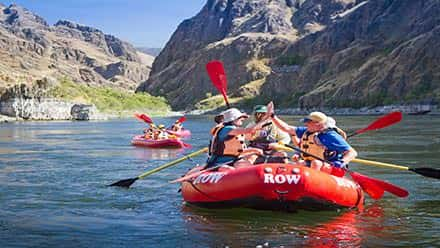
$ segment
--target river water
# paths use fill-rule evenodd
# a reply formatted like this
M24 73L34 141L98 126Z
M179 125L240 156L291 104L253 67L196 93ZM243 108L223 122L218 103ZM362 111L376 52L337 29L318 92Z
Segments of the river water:
M129 190L105 186L118 180L133 177L207 145L209 128L213 125L212 116L189 117L185 125L194 135L187 142L193 145L192 150L154 150L130 146L130 138L141 131L145 124L132 119L97 122L30 122L0 124L0 247L300 247L440 247L440 180L426 178L407 171L353 164L352 170L402 186L410 191L409 197L402 199L386 193L383 198L377 201L367 198L365 211L349 210L312 212L302 211L292 213L242 209L211 210L185 206L178 191L180 185L167 182L179 177L197 163L203 163L206 158L201 156L162 171L137 182ZM440 167L440 118L429 116L406 116L400 123L382 130L367 133L353 137L350 142L359 152L361 158L417 167ZM337 117L338 124L347 131L357 130L366 126L377 117ZM158 122L169 124L173 122L173 118L156 118ZM285 117L290 124L298 124L299 117Z

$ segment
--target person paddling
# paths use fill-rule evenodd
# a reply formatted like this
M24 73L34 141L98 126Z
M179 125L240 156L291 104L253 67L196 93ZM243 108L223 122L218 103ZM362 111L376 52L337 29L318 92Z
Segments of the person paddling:
M347 140L347 136L346 132L341 129L340 128L336 126L336 122L334 118L330 117L327 118L326 127L329 129L331 129L335 131L339 134L346 140Z
M153 129L150 127L144 130L144 138L147 139L152 139L153 137Z
M248 146L262 149L267 156L261 156L256 160L255 164L267 162L271 162L286 163L288 162L286 158L287 154L284 152L275 152L272 145L281 143L282 144L289 144L291 140L289 134L283 131L278 128L269 120L262 120L266 114L268 108L264 105L256 105L254 108L254 122L249 123L247 127L253 126L257 124L261 124L262 128L255 133L252 137Z
M265 118L270 118L276 126L293 136L299 138L299 147L306 152L327 160L331 162L331 164L324 163L304 154L300 154L306 166L329 173L340 176L345 175L343 170L347 165L347 164L357 156L356 150L352 148L342 136L332 128L327 127L328 116L321 112L313 112L301 120L305 126L298 127L289 125L274 114L274 106L272 102L270 102L267 107L268 108L267 113Z
M157 128L154 123L149 123L149 127L145 129L144 130L144 136L145 134L144 138L147 139L154 139L154 133L156 128Z
M168 135L163 124L161 124L157 126L158 127L154 129L153 134L153 139L156 140L160 140L167 139L168 137Z
M211 156L210 157L207 164L207 168L213 167L220 164L226 164L231 163L235 167L239 167L252 165L258 155L263 155L263 150L256 148L247 148L244 137L249 136L257 130L257 128L261 128L261 126L255 125L253 127L245 128L240 128L243 124L243 120L249 117L248 115L235 108L231 108L221 113L223 116L223 122L217 125L211 130L212 136L209 152Z
M177 119L173 125L172 125L170 129L172 130L170 131L176 132L180 132L183 128L183 124L178 120Z

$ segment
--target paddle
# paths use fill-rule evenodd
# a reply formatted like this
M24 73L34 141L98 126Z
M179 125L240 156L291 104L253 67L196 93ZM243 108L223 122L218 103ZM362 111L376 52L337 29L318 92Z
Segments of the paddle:
M179 118L175 123L182 123L186 121L187 120L185 116L183 116ZM167 128L168 129L169 129L174 125L172 125Z
M411 171L417 174L427 177L433 178L440 179L440 170L435 168L424 167L420 168L410 168L410 167L393 164L374 161L362 159L357 158L351 161L354 162L367 165L379 166L398 169ZM355 135L363 133L370 130L375 130L383 128L394 124L402 120L402 112L392 112L382 117L381 117L370 124L368 127L361 129L350 135L347 138L351 137Z
M409 195L408 191L404 189L394 185L388 182L366 176L356 172L350 172L350 175L356 182L364 184L363 190L364 189L368 189L370 185L371 186L380 186L378 187L382 189L380 190L385 190L399 197L406 197ZM379 199L380 197L376 198L372 197L374 199ZM366 184L370 184L368 186L364 185Z
M180 117L177 121L177 122L182 123L186 121L187 120L185 116Z
M128 188L136 181L140 179L143 179L148 176L155 173L184 161L185 160L199 155L208 151L208 148L204 148L200 150L173 161L161 166L154 169L148 171L138 176L133 178L125 179L121 180L107 186L115 186Z
M397 111L396 112L392 112L380 118L373 122L368 126L362 129L358 130L351 134L346 137L348 138L369 131L374 130L381 129L394 124L401 121L402 119L402 113Z
M134 114L134 116L140 120L141 120L149 124L152 124L153 122L151 118L149 116L145 114Z
M166 131L170 134L180 137L175 131L170 130L174 124L173 124L167 128ZM187 120L185 116L183 116L179 118L175 123L182 123L186 121Z
M386 191L399 197L406 197L410 193L404 189L393 184L363 175L355 172L349 171L349 172L352 177L362 188L366 192L374 199L379 199L383 196L383 191ZM284 146L292 149L314 158L323 162L331 164L331 162L314 155L306 152L296 147L290 145L284 144Z
M206 69L209 76L213 84L219 91L223 96L224 99L228 109L229 107L230 109L230 104L229 104L226 92L227 92L227 80L226 76L222 62L217 60L209 61L206 65Z
M369 165L385 167L398 169L403 170L407 170L418 174L427 177L433 178L440 179L440 170L435 168L421 167L423 168L412 168L404 166L393 164L374 161L356 158L351 161L354 162Z

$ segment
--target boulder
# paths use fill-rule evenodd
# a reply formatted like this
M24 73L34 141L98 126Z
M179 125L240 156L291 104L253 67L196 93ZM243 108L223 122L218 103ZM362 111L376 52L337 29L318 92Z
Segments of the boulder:
M85 120L89 120L98 119L98 111L95 105L78 104L74 104L71 108L71 116L72 120L80 120L84 121Z

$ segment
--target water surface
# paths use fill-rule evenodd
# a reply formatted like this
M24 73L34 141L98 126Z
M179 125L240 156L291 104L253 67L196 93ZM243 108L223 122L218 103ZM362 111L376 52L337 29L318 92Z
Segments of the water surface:
M202 156L154 174L144 180L139 180L128 190L104 186L118 180L133 177L193 151L199 150L208 144L208 133L213 124L211 116L189 117L185 124L194 134L188 142L193 145L193 150L154 150L130 146L130 139L145 126L133 119L98 122L40 122L8 123L0 125L0 247L248 247L351 247L355 246L370 247L440 247L440 180L429 179L410 172L384 168L352 164L353 170L406 187L410 192L410 197L403 199L387 194L379 202L367 198L365 211L361 212L354 210L310 212L304 211L293 213L236 209L211 210L185 206L178 191L179 185L167 182L180 176L197 163L203 163L206 158ZM362 158L416 167L440 167L440 118L431 116L411 117L405 116L401 123L380 131L366 133L352 138L351 142ZM377 117L337 117L338 124L347 131L357 130L366 126ZM158 122L169 124L173 123L173 118L156 118ZM288 123L297 125L299 117L288 117Z

